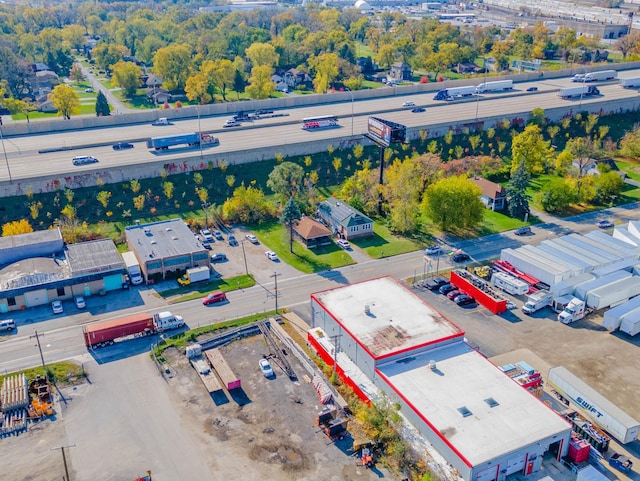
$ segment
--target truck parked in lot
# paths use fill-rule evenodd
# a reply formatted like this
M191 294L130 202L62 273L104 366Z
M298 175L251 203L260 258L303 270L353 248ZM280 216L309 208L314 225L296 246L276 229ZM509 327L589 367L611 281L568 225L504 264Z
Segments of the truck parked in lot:
M569 324L573 322L577 321L583 318L593 310L589 309L584 301L574 297L564 309L558 316L559 321L565 324Z
M210 270L209 266L201 266L187 269L185 274L176 280L178 283L183 286L189 285L196 282L204 281L208 281L210 278Z
M449 101L454 100L457 98L465 97L475 95L477 86L465 86L463 87L458 87L439 90L433 98L435 100L444 100Z
M530 315L542 309L551 305L553 298L551 292L545 290L541 290L534 293L529 296L527 301L522 308L522 311L526 314Z
M219 139L213 137L208 134L198 133L185 133L183 134L171 135L159 137L154 137L146 141L148 149L155 149L156 151L165 150L172 146L181 145L185 144L192 147L201 145L202 144L212 144L214 145L219 143Z
M478 93L494 92L510 90L513 89L513 80L503 80L499 81L483 82L476 86L475 92Z
M530 287L527 283L515 277L503 272L496 272L492 274L491 281L496 287L512 295L524 295L529 291Z
M634 77L630 78L626 78L620 79L620 85L625 88L631 88L640 87L640 77Z
M141 269L138 260L133 252L127 251L122 254L123 259L126 267L130 282L134 285L138 285L142 283L144 279L143 280Z
M94 323L83 327L83 333L86 346L90 349L107 345L112 344L118 339L132 336L136 337L154 334L168 330L179 328L184 326L184 319L180 316L172 314L171 312L166 311L157 314L141 313L110 320Z
M608 80L617 79L617 71L613 70L605 70L602 71L586 73L583 80L584 82L588 82Z
M580 86L563 88L559 90L558 96L564 99L566 99L584 96L598 95L601 93L597 87L588 85L582 85Z

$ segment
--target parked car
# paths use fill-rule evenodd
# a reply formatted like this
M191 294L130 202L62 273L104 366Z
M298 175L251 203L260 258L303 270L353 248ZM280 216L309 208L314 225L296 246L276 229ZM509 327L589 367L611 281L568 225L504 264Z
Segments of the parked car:
M421 107L416 107L411 110L412 113L418 113L425 112L426 110L425 108Z
M415 103L412 101L406 101L401 105L404 107L415 107Z
M210 259L211 257L211 262L222 262L227 260L227 258L226 254L218 252L219 253L211 253Z
M258 244L259 243L258 239L255 235L251 234L246 234L246 239L250 241L250 242L254 244Z
M455 289L447 293L447 298L451 300L454 300L460 295L464 293L462 291L458 289Z
M200 232L205 243L210 243L215 241L213 236L209 230L207 229L202 229Z
M228 242L230 246L237 246L238 244L238 242L236 238L233 234L230 234L228 237Z
M93 93L94 91L93 89L89 87L90 88L87 88L83 91L86 93Z
M470 256L467 254L463 253L459 253L452 256L452 260L457 263L468 261L470 260Z
M218 230L214 230L213 233L214 237L218 240L224 240L224 238L222 232Z
M532 232L531 227L527 226L523 226L516 229L514 233L519 236L532 234Z
M274 372L268 360L263 358L259 362L259 366L263 375L267 378L273 377L274 373Z
M272 251L267 251L266 250L265 255L269 260L275 261L278 261L279 259L276 253Z
M208 305L224 301L227 299L225 293L221 291L214 291L209 294L203 298L203 302L202 300L203 305Z
M428 281L427 281L425 285L429 290L434 291L438 290L443 286L449 283L448 282L447 280L442 278L435 278Z
M455 303L460 306L468 305L473 304L476 302L474 298L473 297L466 294L462 294L457 296L454 300Z
M345 250L350 248L350 245L348 241L343 239L338 239L336 242L337 245Z
M442 250L443 249L439 246L436 245L432 246L431 246L425 249L424 254L427 255L437 255L441 254Z
M538 90L538 87L533 86L528 88L525 90L528 92L534 92Z
M61 301L56 300L51 303L51 306L54 314L58 314L63 313L63 306L61 302Z
M135 148L133 144L128 142L119 142L117 143L112 145L113 150L123 150Z
M439 288L439 292L444 295L446 295L450 292L456 289L457 288L453 285L448 283Z
M86 308L86 304L85 300L83 296L76 296L74 300L75 302L75 304L78 309L82 309Z
M597 224L598 227L602 229L606 229L613 228L614 226L613 222L612 222L608 220L600 220Z

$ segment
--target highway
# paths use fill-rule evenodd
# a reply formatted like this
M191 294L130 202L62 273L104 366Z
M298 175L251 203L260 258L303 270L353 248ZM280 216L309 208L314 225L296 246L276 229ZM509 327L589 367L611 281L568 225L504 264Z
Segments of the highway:
M558 89L576 84L565 78L516 84L512 93L486 94L466 100L447 102L433 101L433 92L416 95L391 97L380 99L324 105L278 111L289 116L245 122L242 127L230 129L221 128L228 116L206 117L178 121L168 126L153 126L149 124L126 125L121 127L75 131L23 137L6 138L4 142L13 180L26 179L45 172L49 175L62 175L94 170L96 164L72 167L71 160L74 155L92 155L100 160L100 167L120 167L128 164L174 160L195 157L197 149L181 149L157 153L147 149L144 140L151 137L197 131L199 122L202 131L211 133L220 139L220 145L203 147L204 154L222 154L250 148L271 147L304 142L311 139L348 139L351 135L353 121L353 135L358 136L366 131L368 116L378 114L389 120L415 128L438 124L479 118L497 116L507 113L527 114L537 106L545 109L574 104L577 111L580 100L563 100L557 97ZM596 83L604 96L581 99L583 105L609 100L637 97L638 90L621 88L617 82ZM322 115L339 115L341 128L310 132L300 129L302 118ZM135 149L115 151L110 146L118 141L129 141L135 144ZM401 107L406 99L426 108L426 112L412 113L411 108ZM64 151L39 154L39 149L72 148ZM621 73L621 77L640 76L640 71L629 70ZM8 180L8 171L0 167L0 180ZM525 92L529 86L538 86L538 92ZM40 168L34 169L36 163Z

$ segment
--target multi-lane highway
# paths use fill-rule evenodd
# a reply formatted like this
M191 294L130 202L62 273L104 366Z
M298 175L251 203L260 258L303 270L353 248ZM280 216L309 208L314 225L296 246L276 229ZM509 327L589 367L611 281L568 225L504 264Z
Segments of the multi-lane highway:
M158 153L148 150L144 142L149 137L197 131L199 124L202 131L210 132L220 139L220 146L204 147L204 154L223 154L251 148L272 147L320 139L345 139L366 132L368 115L379 114L389 120L401 123L411 128L489 117L518 113L526 114L537 107L548 109L560 106L578 106L619 99L638 97L638 91L621 88L617 82L598 83L602 96L564 101L556 95L560 88L574 85L568 78L560 79L541 79L535 82L517 84L511 93L487 94L463 101L439 102L433 100L433 92L417 95L388 97L380 99L320 105L283 111L289 116L244 123L242 127L231 129L221 128L228 116L220 116L178 121L168 126L153 126L149 124L125 125L121 127L75 131L23 137L6 138L4 144L13 179L17 180L42 175L61 175L95 169L95 165L72 167L71 160L74 155L92 155L100 160L99 168L118 167L126 165L188 158L199 154L192 150L177 150ZM321 115L336 115L340 117L341 128L309 132L300 129L302 118ZM113 151L111 145L119 141L131 141L136 144L133 150ZM412 100L416 105L426 107L426 112L412 113L411 108L401 107L404 100ZM69 150L39 154L39 149L74 148ZM621 72L620 77L640 76L640 71ZM8 180L8 171L0 168L0 180ZM538 92L525 92L529 86L538 86Z

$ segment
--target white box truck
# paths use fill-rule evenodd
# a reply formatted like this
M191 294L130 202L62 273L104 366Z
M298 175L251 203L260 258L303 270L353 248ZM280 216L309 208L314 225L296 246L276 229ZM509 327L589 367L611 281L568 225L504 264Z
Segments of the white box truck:
M522 310L525 314L530 315L542 309L551 305L553 298L552 294L549 291L543 290L534 293L530 295L527 301L522 308Z
M478 93L505 91L513 89L513 80L504 80L500 81L483 82L476 86L475 92Z
M626 78L620 79L620 85L625 88L631 88L640 87L640 77L635 77L631 78Z
M134 253L129 251L122 253L123 258L131 284L135 285L139 285L144 281L141 270L140 265Z
M207 281L210 279L210 270L209 266L201 266L187 269L185 274L181 277L177 279L178 283L183 286L189 285L196 282Z

